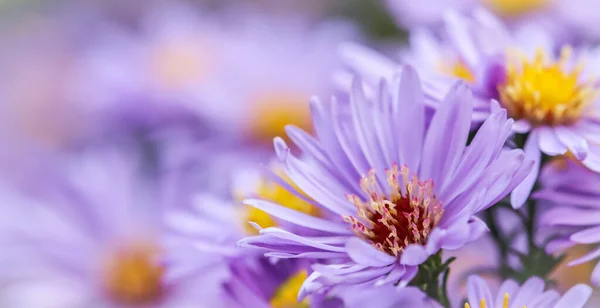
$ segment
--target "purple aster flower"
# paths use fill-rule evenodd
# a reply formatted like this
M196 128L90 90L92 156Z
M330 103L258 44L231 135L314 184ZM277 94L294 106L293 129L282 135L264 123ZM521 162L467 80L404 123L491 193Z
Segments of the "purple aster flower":
M200 194L195 197L192 214L183 210L169 216L169 224L177 229L171 238L173 242L193 242L194 252L200 256L208 254L218 255L229 270L230 274L222 283L219 293L225 307L238 308L244 307L271 308L298 307L309 307L342 308L342 302L338 299L317 295L298 301L297 295L302 284L308 276L308 263L303 260L279 260L262 256L265 251L252 248L238 247L236 243L245 236L253 235L258 232L248 224L248 220L257 221L268 226L286 225L286 222L273 217L259 209L243 205L239 202L220 198L213 195ZM263 171L259 177L252 171L249 177L256 180L255 187L245 186L241 187L249 190L239 192L270 199L284 204L290 208L299 210L311 215L319 215L315 207L290 193L278 184L265 177ZM295 231L302 233L302 228L296 228Z
M8 253L3 253L1 260L4 270L1 278L6 287L2 291L2 297L13 307L218 307L216 293L220 279L226 275L226 268L218 263L219 259L206 255L195 258L194 263L189 263L187 244L174 245L167 240L171 232L166 223L167 214L174 209L168 201L162 199L159 186L154 185L141 178L139 162L132 156L111 150L102 149L94 153L86 151L79 156L71 155L65 163L61 178L47 183L45 189L38 188L34 194L23 195L16 192L3 194L3 221L0 239ZM201 275L195 274L198 269L202 269Z
M514 207L522 206L532 189L538 174L542 153L552 156L570 152L585 165L593 170L600 171L600 149L597 145L596 133L600 127L598 123L599 106L597 98L598 86L592 74L597 66L597 54L588 50L574 50L568 46L561 48L560 55L555 56L555 45L540 28L532 27L523 28L520 32L511 33L493 16L482 10L476 10L471 17L448 13L446 21L446 39L442 48L436 48L437 44L431 35L417 33L414 42L415 48L412 59L407 57L407 62L432 63L438 66L425 71L425 92L432 107L439 105L441 94L458 78L468 82L477 98L473 120L474 124L486 119L490 111L490 99L496 99L507 111L509 117L514 119L513 132L529 135L524 146L526 157L536 163L532 172L512 194L511 201ZM393 75L393 66L382 65L385 60L375 58L356 47L344 50L351 66L362 75L388 77ZM450 73L455 78L446 78ZM445 62L439 62L446 57Z
M571 288L562 296L555 290L545 290L545 281L538 277L533 277L527 280L522 286L511 280L506 280L500 285L495 294L486 281L478 276L469 276L467 283L467 294L468 302L458 305L452 305L452 307L477 308L520 308L524 307L555 308L583 308L591 296L592 288L582 283ZM367 307L390 308L398 307L415 308L442 308L440 304L428 298L417 289L411 288L400 290L391 286L386 287L373 288L354 297L356 301L348 307Z
M273 138L284 134L284 125L293 124L306 129L310 128L310 112L307 101L312 94L331 95L330 75L339 64L339 58L335 50L338 43L345 39L358 38L356 32L351 24L340 22L314 23L295 15L267 16L250 9L233 10L222 36L223 47L219 50L219 57L223 64L218 71L196 89L198 100L196 110L211 121L217 128L254 142L270 144Z
M549 226L560 235L549 243L547 250L552 253L578 245L599 244L600 240L597 232L600 227L597 218L599 214L598 207L600 200L600 194L598 190L598 185L600 178L599 174L586 168L574 159L564 159L552 162L545 167L540 178L542 188L534 194L534 198L543 201L551 206L543 215L541 220L544 226ZM595 260L600 257L600 249L596 248L585 255L570 262L569 266L573 266ZM597 264L591 274L591 282L595 285L600 285L600 266Z
M347 292L347 303L345 307L350 308L372 307L383 308L394 308L398 307L409 308L440 308L439 303L429 297L416 287L397 288L392 285L387 285L376 288L369 288L361 292Z
M473 105L470 90L463 84L456 85L431 120L431 125L426 126L423 96L419 79L412 68L406 67L390 88L383 81L376 100L366 99L359 81L352 86L349 106L334 101L326 105L315 98L311 103L316 139L296 127L287 127L288 135L305 156L294 156L282 138L275 138L275 149L284 166L285 173L310 199L306 199L325 213L320 217L310 216L266 200L252 199L244 202L291 224L313 230L312 235L306 236L284 227L263 227L253 222L261 235L241 240L240 245L267 249L266 256L282 258L307 258L325 260L313 266L314 271L306 281L300 296L322 291L341 292L347 285L399 283L403 287L416 275L418 265L441 249L456 249L477 238L486 230L485 224L474 215L490 206L510 192L530 170L532 164L524 163L522 150L502 151L513 121L506 119L506 112L497 108L484 124L471 144L465 147Z
M596 6L594 0L581 0L577 1L559 0L431 0L418 3L408 0L386 0L387 6L396 19L398 23L411 29L424 26L430 28L440 27L444 14L449 10L454 10L465 13L469 12L480 7L484 7L500 18L512 28L533 23L539 24L552 33L553 37L559 37L563 40L575 40L581 38L597 38L599 34L596 26L596 22L599 16L597 12L591 12L590 8Z
M230 7L207 14L181 4L164 4L148 8L141 24L141 35L134 36L118 29L108 28L81 58L80 73L82 82L78 82L77 94L85 99L91 110L115 109L119 113L141 117L140 122L177 121L184 122L199 118L206 122L212 131L228 139L262 145L269 144L273 137L284 133L283 126L289 122L305 128L310 127L310 115L307 100L312 93L328 94L329 90L329 76L338 63L335 47L344 38L358 37L350 24L341 22L315 23L300 16L272 16L243 5ZM123 108L125 102L130 108Z
M485 281L481 278L477 276L471 276L468 280L468 302L463 306L466 308L516 308L526 307L531 308L537 307L550 308L583 308L591 296L592 291L591 287L581 284L575 286L570 289L562 296L557 292L553 290L545 290L545 284L544 280L538 277L533 277L529 279L521 286L516 282L511 280L506 280L500 287L495 296Z

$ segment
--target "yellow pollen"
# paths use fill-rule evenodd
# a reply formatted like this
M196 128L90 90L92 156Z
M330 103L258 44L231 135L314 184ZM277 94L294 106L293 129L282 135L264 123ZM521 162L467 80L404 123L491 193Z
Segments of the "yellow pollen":
M462 60L458 60L449 65L443 62L440 66L440 71L446 75L458 78L471 83L475 82L475 77L473 73L469 67Z
M568 68L572 51L568 46L562 49L560 58L552 63L546 63L546 56L540 48L531 62L523 55L510 58L508 63L505 82L498 87L502 105L506 108L510 116L516 119L526 119L533 125L568 125L577 122L582 115L584 108L598 95L599 91L594 80L581 81L580 77L583 66L582 62L571 69Z
M266 142L271 143L274 137L285 136L285 132L284 127L289 124L297 126L305 130L310 130L312 121L310 115L310 111L308 101L308 96L294 91L280 91L261 94L252 99L253 105L253 109L250 114L252 118L249 124L249 132L254 139Z
M267 179L263 178L258 185L255 193L257 197L261 198L297 211L306 214L317 217L321 215L320 209L295 195L276 183ZM254 207L248 206L245 213L244 220L244 224L246 227L246 231L250 234L257 234L257 230L246 222L252 221L264 228L277 226L277 223L274 218L267 213ZM301 193L301 190L280 170L278 168L275 172L291 186Z
M484 4L486 5L494 12L498 15L506 18L511 17L515 17L538 10L544 8L549 2L549 0L483 0Z
M500 308L509 308L509 294L505 292L503 302L503 306ZM486 308L487 306L485 299L482 299L479 304L479 307L477 308ZM468 304L470 303L465 303L464 306L464 308L470 308L472 307ZM524 308L526 308L526 306L521 307Z
M562 170L566 170L568 167L568 163L569 161L574 162L584 167L585 167L582 162L573 155L572 152L568 151L565 154L552 157L549 163L551 164L558 169Z
M440 220L444 211L441 203L437 200L433 191L433 181L419 181L415 175L411 175L407 167L403 165L400 169L395 165L387 171L387 183L389 187L390 195L385 195L372 169L367 176L362 177L360 185L368 199L364 201L358 195L347 195L347 199L354 204L357 210L357 216L343 216L344 220L350 224L353 231L359 236L372 243L374 247L393 256L400 257L404 248L411 244L425 245L430 232Z
M154 245L143 245L137 244L130 246L121 248L114 251L110 256L105 266L103 280L105 289L110 297L114 300L119 303L130 305L139 305L155 303L163 294L163 290L162 280L164 272L164 268L158 264L156 259L160 251Z
M195 83L196 84L204 80L213 66L215 61L215 53L206 42L195 40L187 40L180 38L164 43L153 50L150 56L150 66L151 72L160 84L169 88L177 88Z
M273 308L308 308L309 304L308 299L303 300L302 302L298 302L297 299L298 294L303 283L307 277L307 271L301 271L287 279L277 290L272 298L269 305Z

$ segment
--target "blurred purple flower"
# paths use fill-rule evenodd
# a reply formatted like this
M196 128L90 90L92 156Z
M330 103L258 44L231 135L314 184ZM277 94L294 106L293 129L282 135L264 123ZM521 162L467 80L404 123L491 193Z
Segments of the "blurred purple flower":
M314 307L324 307L328 308L341 307L341 303L337 300L314 296L298 304L297 295L301 285L307 275L306 263L296 260L278 260L264 257L261 250L237 247L236 243L245 236L253 234L246 226L249 215L256 217L258 210L208 195L201 194L196 196L194 204L194 211L191 215L187 212L172 213L169 217L169 225L176 229L170 239L172 243L183 242L193 242L194 252L200 256L210 254L219 256L226 265L230 272L230 276L222 282L219 293L225 307L266 307L303 307L309 303Z
M435 28L441 25L445 11L454 10L464 13L483 7L489 10L512 28L535 23L543 27L555 37L559 37L563 40L576 40L582 38L597 38L600 33L597 28L596 22L600 16L597 12L589 9L597 5L594 0L487 0L429 0L418 2L407 0L386 0L387 6L398 23L410 29L421 27Z
M381 308L395 308L399 307L406 308L440 308L441 306L434 300L430 298L420 290L415 287L398 288L389 284L375 288L368 288L365 290L356 289L351 287L346 293L347 303L345 307L350 308L374 307Z
M485 281L477 276L470 276L467 285L468 293L468 304L465 304L465 308L519 308L523 307L566 308L583 308L592 294L592 290L589 286L581 284L574 286L562 296L557 292L553 290L545 290L545 283L543 279L536 277L529 278L521 287L517 282L510 280L506 280L500 287L495 296Z
M221 138L232 138L240 142L268 143L274 137L283 133L283 125L292 123L305 127L310 127L308 100L312 93L328 94L330 73L337 65L336 44L345 38L356 37L356 32L350 24L339 22L316 23L297 15L272 16L243 5L209 13L190 9L184 5L168 4L148 9L143 23L141 35L131 35L124 31L107 27L105 35L82 56L80 85L78 91L92 109L124 111L133 110L130 114L152 119L177 116L184 121L194 117L206 122L213 133L220 133ZM123 103L132 104L130 108L123 107Z
M404 287L416 274L418 265L441 249L456 249L477 238L487 229L484 223L473 215L492 205L511 191L530 170L531 164L525 163L522 150L502 151L513 120L506 120L506 112L497 108L489 119L485 122L470 146L465 147L469 130L473 103L469 88L460 84L454 87L426 128L423 96L419 79L412 68L406 67L390 89L383 81L376 101L365 98L360 81L353 84L349 106L338 104L334 99L329 106L315 99L311 105L317 140L296 127L287 127L288 135L306 156L296 158L281 138L275 139L275 148L287 175L309 198L310 202L325 212L321 218L307 215L266 200L252 199L244 202L291 224L312 229L314 234L306 236L284 227L263 227L254 223L261 235L239 241L242 246L260 247L267 250L266 256L282 258L301 258L324 259L322 263L313 266L314 271L305 282L300 299L308 294L330 290L334 294L349 285L399 283Z
M90 149L79 157L71 154L64 163L61 176L53 175L42 189L39 185L33 194L23 195L14 191L3 195L3 221L0 237L6 251L2 259L3 271L2 280L7 286L2 292L11 307L213 307L218 306L216 294L219 280L226 276L227 268L218 265L220 259L210 255L196 256L194 263L189 263L187 244L172 246L167 240L169 232L164 218L174 207L160 193L161 188L142 176L139 162L134 156L110 149ZM202 275L189 275L199 268L204 270Z
M600 193L597 188L600 181L600 174L586 168L573 159L564 159L547 165L541 175L541 189L533 194L533 198L543 201L552 206L541 217L542 224L559 233L559 237L552 240L547 247L548 251L552 253L578 245L599 244L600 240L599 234L600 226L597 218L600 213L598 206L600 202ZM570 267L600 258L600 248L596 248L582 257L569 262ZM591 282L595 285L600 285L600 265L597 264L591 274Z

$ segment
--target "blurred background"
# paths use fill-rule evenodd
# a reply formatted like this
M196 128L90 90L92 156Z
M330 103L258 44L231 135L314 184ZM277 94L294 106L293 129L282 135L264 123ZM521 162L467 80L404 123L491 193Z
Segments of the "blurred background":
M310 131L311 125L308 101L311 96L327 97L336 94L331 75L344 64L339 63L338 45L345 42L358 42L375 47L384 53L393 55L405 42L406 34L391 15L383 2L372 0L216 0L212 1L128 0L0 0L0 172L6 180L32 191L50 179L59 162L83 149L110 144L125 144L138 150L146 159L148 172L155 174L175 169L185 170L186 178L178 186L209 191L226 196L232 192L231 175L238 172L240 166L271 161L273 137L284 135L284 125L290 123ZM493 264L493 247L488 250L484 239L475 249L466 250L456 263L455 278L460 275L461 267L468 268L473 264ZM555 274L562 290L578 282L587 282L592 265L584 265L567 270L561 269Z

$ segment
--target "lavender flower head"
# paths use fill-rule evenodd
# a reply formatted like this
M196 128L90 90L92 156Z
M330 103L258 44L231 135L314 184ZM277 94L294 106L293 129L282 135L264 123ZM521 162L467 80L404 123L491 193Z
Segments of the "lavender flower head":
M456 249L477 238L486 230L485 224L474 215L490 206L510 192L530 170L532 164L524 163L522 150L502 151L503 145L509 135L512 120L506 120L506 111L496 108L470 145L466 147L473 105L471 93L464 84L456 84L427 127L425 121L425 110L419 78L411 67L406 67L389 88L383 81L376 100L365 98L360 81L356 81L351 90L351 100L349 106L333 101L326 105L315 98L311 103L316 138L295 127L287 127L288 136L303 153L301 157L294 156L282 138L275 138L275 148L287 176L307 196L306 200L324 212L320 217L307 215L267 200L251 199L244 202L291 224L313 230L312 234L304 235L284 227L265 227L253 223L261 234L240 241L241 245L266 249L269 257L321 259L313 267L314 271L304 283L300 298L316 292L333 294L357 285L381 285L397 283L403 287L416 275L418 265L441 249Z
M529 278L521 287L517 282L510 280L506 280L500 287L495 296L485 281L481 278L477 276L470 276L467 283L468 302L463 306L466 308L517 308L525 307L556 308L583 308L591 296L592 290L589 286L581 284L575 286L570 289L562 296L557 292L553 290L545 290L545 284L544 280L538 277Z
M462 305L451 305L451 307L478 308L521 308L525 307L540 308L582 308L591 296L592 290L588 285L579 284L571 288L563 295L552 289L545 290L545 281L538 277L529 278L522 286L512 280L507 280L502 283L495 294L485 280L478 276L474 275L467 278L467 302ZM356 297L355 304L348 307L366 307L391 308L397 307L416 308L442 308L440 304L430 299L424 298L422 293L413 289L399 290L392 287L381 287L370 290Z
M547 249L551 254L578 245L597 245L600 241L598 234L600 227L598 219L598 204L600 204L600 192L597 187L600 182L600 175L586 168L571 158L566 158L549 163L543 171L540 178L541 184L541 189L534 193L533 197L550 206L541 218L543 225L557 232L559 236L550 242ZM570 262L569 266L579 265L600 258L600 248L596 248L583 256ZM591 282L595 285L600 285L600 265L597 263L591 274Z
M415 2L408 0L386 0L389 9L399 23L411 29L423 27L432 28L440 27L444 14L449 10L454 10L464 13L483 7L491 12L509 26L515 28L528 24L535 23L539 24L552 33L554 37L558 37L562 40L569 41L577 40L581 38L589 38L598 37L597 23L598 13L588 8L595 6L594 0L582 0L576 1L560 0L434 0Z
M216 265L218 260L207 255L195 259L195 269L203 267L203 275L191 275L185 245L171 245L167 240L169 233L165 220L166 214L173 209L169 202L161 199L160 188L141 178L139 161L134 156L117 151L93 149L79 157L69 156L61 177L43 187L38 186L34 195L3 194L3 222L1 240L9 253L2 255L2 263L5 268L1 277L6 286L5 300L13 307L214 307L217 303L215 284L224 277L225 268Z
M284 222L258 209L243 205L238 201L223 199L210 194L197 194L193 203L193 214L183 211L172 213L168 219L169 223L175 230L170 238L174 242L193 242L192 260L207 254L216 255L227 268L229 275L220 283L219 296L224 307L255 307L260 308L307 307L342 308L340 300L327 298L317 295L298 301L297 296L301 286L308 274L307 262L292 259L280 260L263 256L264 251L252 248L237 247L236 243L245 236L253 235L258 232L248 224L248 220L259 221L265 225L274 226ZM239 172L245 175L235 180L236 193L247 194L275 200L297 210L316 215L316 208L291 194L282 187L270 180L266 175L269 171L259 172L255 170L244 171L242 168ZM252 179L252 185L248 183Z
M511 201L515 208L522 206L532 189L538 174L542 153L553 156L570 152L591 170L600 171L600 148L597 144L596 133L600 127L597 120L600 109L597 98L599 90L593 74L598 63L596 54L587 50L575 50L568 46L560 47L560 54L556 56L554 51L557 47L541 28L532 26L523 29L519 32L512 33L498 20L484 10L477 10L470 16L463 16L450 12L446 21L447 39L445 48L438 48L432 36L418 33L415 38L415 53L419 59L408 62L425 63L440 63L440 58L445 59L442 66L434 67L427 71L435 73L425 75L426 95L432 99L427 100L434 103L456 78L466 80L472 87L477 99L473 120L475 124L487 118L491 107L489 100L495 98L507 111L509 117L514 119L513 131L523 136L528 135L526 143L519 145L524 147L527 158L536 162L532 172L512 194ZM371 61L377 64L365 65L371 57L355 47L345 51L356 71L368 71L368 76L393 76L393 68L385 68L382 61ZM453 79L442 75L454 75Z

